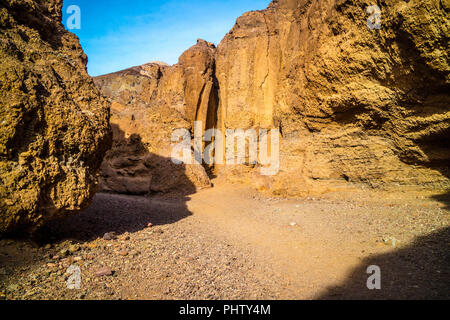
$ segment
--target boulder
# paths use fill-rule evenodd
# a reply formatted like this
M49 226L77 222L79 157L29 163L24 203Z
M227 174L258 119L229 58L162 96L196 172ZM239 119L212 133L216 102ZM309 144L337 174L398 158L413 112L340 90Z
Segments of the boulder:
M108 102L103 98L86 71L87 56L83 53L77 37L62 26L62 0L1 0L0 5L0 209L0 233L33 231L48 220L74 213L86 207L96 190L98 171L103 158L111 143Z

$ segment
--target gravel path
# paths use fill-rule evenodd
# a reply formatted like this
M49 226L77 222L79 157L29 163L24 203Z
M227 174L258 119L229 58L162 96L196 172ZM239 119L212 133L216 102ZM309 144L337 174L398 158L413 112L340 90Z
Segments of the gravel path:
M357 192L350 194L332 194L319 199L281 199L267 198L244 187L232 186L219 186L188 197L174 196L146 198L120 195L98 194L90 208L79 215L52 224L42 231L42 244L6 239L0 241L0 298L7 299L270 299L425 298L450 298L450 216L447 197L438 201L420 194L396 194L376 192ZM367 277L366 268L371 265L379 265L382 271L382 290L369 291L366 286ZM72 265L79 266L81 273L81 290L67 289L67 269Z

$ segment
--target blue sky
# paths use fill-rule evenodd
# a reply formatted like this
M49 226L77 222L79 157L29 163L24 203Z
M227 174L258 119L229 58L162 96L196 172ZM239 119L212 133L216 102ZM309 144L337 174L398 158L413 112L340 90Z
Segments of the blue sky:
M91 76L95 76L112 72L153 61L162 61L172 64L176 63L180 55L200 38L218 44L225 35L234 25L236 19L246 11L265 9L271 0L192 0L188 1L174 0L161 1L145 0L64 0L63 21L67 27L67 20L69 16L66 11L70 5L78 5L81 10L81 30L72 30L80 39L81 44L89 59L88 70Z

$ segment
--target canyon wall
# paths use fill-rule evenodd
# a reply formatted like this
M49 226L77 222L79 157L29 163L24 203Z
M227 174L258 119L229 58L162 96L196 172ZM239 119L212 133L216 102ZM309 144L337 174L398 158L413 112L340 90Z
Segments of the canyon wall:
M177 65L171 66L159 62L151 63L95 78L95 82L106 97L111 100L111 121L114 133L113 148L108 153L102 167L101 180L101 190L108 192L115 192L127 194L144 194L155 192L177 191L187 193L200 189L210 187L211 183L205 169L200 165L176 165L171 162L172 148L171 136L174 130L182 128L191 131L196 120L202 121L205 127L215 125L214 117L217 106L217 90L214 75L214 63L215 45L199 39L198 43L182 54Z
M151 187L151 177L156 168L148 158L149 154L170 158L170 138L174 129L185 128L192 131L193 120L202 120L204 129L219 128L224 134L227 129L279 129L282 135L280 150L280 172L273 176L261 176L255 165L214 166L214 174L225 181L253 184L259 190L282 196L296 196L320 193L351 187L449 189L450 138L449 77L450 69L448 57L449 2L435 0L379 1L380 29L367 21L375 11L367 12L367 8L375 3L369 0L275 0L265 10L249 12L238 18L235 25L216 48L203 40L182 55L178 64L171 66L154 63L97 78L96 82L113 104L113 122L117 128L116 140L124 151L111 151L102 171L103 190L140 194L152 190L168 190L177 185L177 178L166 187ZM189 172L189 180L196 180L195 185L202 187L210 185L202 169L195 165L195 173ZM125 145L136 149L136 144L127 140L133 135L134 142L145 147L128 159Z
M279 175L263 178L263 188L280 195L298 195L332 190L351 182L376 187L402 186L449 189L450 138L449 57L449 2L435 0L381 1L381 29L369 29L367 7L378 2L356 0L280 0L272 2L266 10L250 12L240 17L218 47L216 57L216 76L220 87L218 118L219 128L279 128L282 134ZM257 181L252 174L246 178L234 168L231 176L240 180ZM253 171L241 167L242 172Z
M100 183L102 191L135 194L176 191L189 193L212 186L208 174L228 181L253 184L260 190L283 196L294 196L320 193L356 185L377 188L410 188L449 189L450 135L449 80L449 1L427 0L377 2L381 10L380 28L369 28L367 8L375 3L361 0L274 0L267 9L244 14L217 47L202 40L184 53L177 64L152 63L96 78L95 82L102 92L103 97L86 71L87 57L83 52L76 36L66 31L61 23L62 0L0 0L0 87L0 207L1 213L0 232L33 230L49 220L79 211L87 206L97 188L98 169L102 165ZM281 133L280 172L273 176L260 176L254 165L225 166L175 165L171 160L173 130L183 128L193 133L193 121L202 121L204 129L279 129ZM112 105L113 148L106 154L112 143L109 121L109 101Z
M109 106L86 72L87 57L83 52L76 36L66 31L62 24L62 0L26 1L0 0L0 212L0 232L29 232L42 225L45 221L75 212L86 207L96 190L98 170L111 143L111 136L109 124Z

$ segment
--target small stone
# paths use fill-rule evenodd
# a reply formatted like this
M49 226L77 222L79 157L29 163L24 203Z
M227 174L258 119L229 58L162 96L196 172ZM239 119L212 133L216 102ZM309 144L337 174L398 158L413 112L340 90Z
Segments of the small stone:
M79 249L81 249L79 245L75 244L76 245L71 245L68 250L71 252L69 253L73 253L72 254L77 252L81 250Z
M107 267L103 267L98 270L97 271L95 275L97 277L111 276L113 275L113 271L109 268Z
M117 234L114 232L110 232L106 233L103 237L103 239L109 241L118 239L117 238Z
M293 222L292 223L291 221L290 226L293 227L297 226L297 223Z
M398 245L400 241L397 239L393 237L390 242L391 242L391 246L394 248L396 248Z
M382 239L383 243L387 246L393 246L391 247L396 248L399 244L400 241L394 237L387 237Z
M59 251L59 254L63 257L69 256L70 255L70 251L67 249L63 249Z
M7 291L12 292L18 291L19 290L19 286L15 284L12 284L7 287Z
M153 224L152 223L148 223L147 226L148 228L152 228L153 226Z
M74 259L71 257L67 257L69 258L65 258L61 260L61 263L65 266L70 264L73 263Z
M119 252L119 255L123 256L127 256L128 254L129 253L125 250L123 250Z

